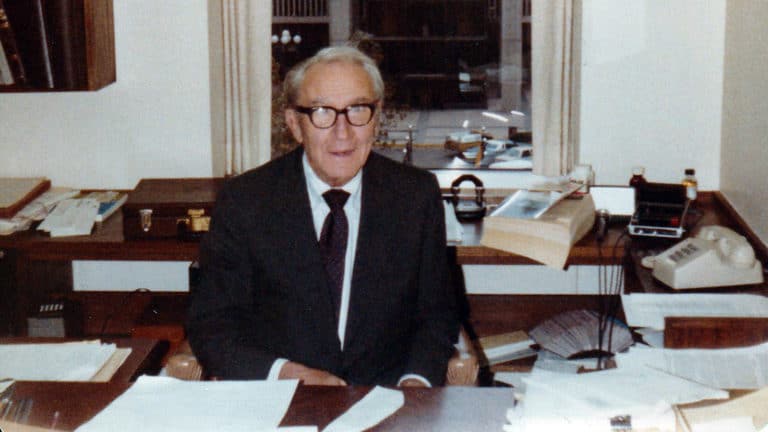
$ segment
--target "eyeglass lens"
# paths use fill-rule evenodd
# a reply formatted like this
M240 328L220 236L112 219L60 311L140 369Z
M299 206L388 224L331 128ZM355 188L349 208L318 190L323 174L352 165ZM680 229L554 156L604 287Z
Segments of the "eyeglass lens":
M331 107L316 107L311 111L310 118L313 124L319 128L328 128L334 125L339 114L345 114L348 122L354 126L363 126L369 123L373 115L373 111L370 105L351 105L342 110L337 110Z

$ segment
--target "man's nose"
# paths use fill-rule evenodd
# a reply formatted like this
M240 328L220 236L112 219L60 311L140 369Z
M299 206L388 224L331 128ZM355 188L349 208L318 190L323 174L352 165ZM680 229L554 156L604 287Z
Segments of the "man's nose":
M336 123L334 126L334 130L337 137L341 138L345 138L349 136L351 132L349 128L353 127L349 122L347 118L345 113L339 113L337 116Z

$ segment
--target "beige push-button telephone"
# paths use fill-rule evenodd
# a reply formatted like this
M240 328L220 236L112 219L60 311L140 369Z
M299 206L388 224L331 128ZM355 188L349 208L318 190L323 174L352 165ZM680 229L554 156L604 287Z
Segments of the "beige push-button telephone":
M652 275L660 281L675 289L691 289L721 286L756 284L763 282L763 269L761 263L755 257L754 251L746 239L729 228L718 226L703 226L697 234L682 241L658 255L644 258L642 265L653 268Z

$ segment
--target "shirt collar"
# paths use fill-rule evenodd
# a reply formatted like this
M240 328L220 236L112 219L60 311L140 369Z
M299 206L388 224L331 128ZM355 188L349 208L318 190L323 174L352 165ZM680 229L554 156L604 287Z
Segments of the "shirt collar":
M309 162L305 151L302 157L302 162L307 184L311 199L319 199L323 201L322 194L333 188L318 177ZM362 181L362 175L363 169L361 168L356 175L345 184L339 188L347 192L354 196L360 188Z

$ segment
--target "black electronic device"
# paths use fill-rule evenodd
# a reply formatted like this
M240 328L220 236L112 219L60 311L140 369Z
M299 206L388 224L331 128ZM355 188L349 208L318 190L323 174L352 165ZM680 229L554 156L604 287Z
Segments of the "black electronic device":
M481 180L472 174L464 174L455 179L451 185L451 202L453 203L456 216L459 220L465 221L481 219L486 215L486 208L484 198L485 189ZM460 198L460 185L466 181L473 183L475 187L475 199L464 199Z
M28 336L33 337L80 337L83 333L83 325L81 308L78 302L66 299L55 299L40 303L27 319Z
M685 221L690 203L686 196L686 191L684 185L671 183L647 183L636 187L636 208L628 227L630 235L639 236L674 238L681 238L685 230Z

